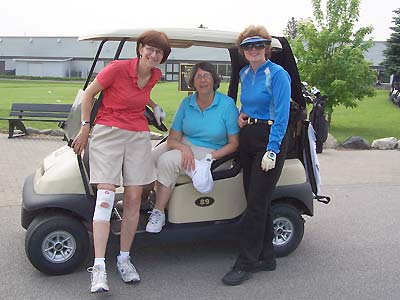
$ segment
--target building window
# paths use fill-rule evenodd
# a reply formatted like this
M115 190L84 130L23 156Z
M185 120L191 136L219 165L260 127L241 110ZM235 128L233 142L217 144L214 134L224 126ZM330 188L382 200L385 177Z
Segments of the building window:
M179 63L166 63L166 67L165 78L166 81L178 81L179 77Z
M217 72L218 76L220 76L223 80L224 81L229 81L231 73L231 65L229 64L216 64Z

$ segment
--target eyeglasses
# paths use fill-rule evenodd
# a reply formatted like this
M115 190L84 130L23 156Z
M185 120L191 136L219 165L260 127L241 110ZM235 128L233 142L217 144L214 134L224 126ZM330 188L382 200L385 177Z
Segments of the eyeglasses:
M241 46L242 47L244 51L249 51L254 48L254 49L259 50L265 49L266 47L266 43L248 43Z
M212 78L212 75L209 73L206 73L202 74L198 74L193 78L196 80L200 80L202 79L207 80Z
M164 55L164 51L163 50L152 47L145 45L144 46L144 47L147 51L151 53L151 54L155 52L156 54L157 55L162 56Z

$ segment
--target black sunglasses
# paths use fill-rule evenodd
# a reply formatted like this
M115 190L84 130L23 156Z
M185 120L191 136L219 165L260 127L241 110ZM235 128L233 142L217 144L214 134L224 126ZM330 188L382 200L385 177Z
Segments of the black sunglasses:
M254 43L248 43L241 46L245 51L252 50L250 49L255 48L257 50L261 50L266 48L266 43L263 43L258 42Z

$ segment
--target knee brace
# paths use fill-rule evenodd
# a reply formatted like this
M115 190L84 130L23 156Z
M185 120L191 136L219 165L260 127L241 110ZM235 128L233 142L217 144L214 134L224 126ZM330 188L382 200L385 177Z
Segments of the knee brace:
M97 192L97 196L95 209L93 217L93 221L110 221L111 213L113 208L114 202L114 198L115 194L113 191L105 190L98 190Z

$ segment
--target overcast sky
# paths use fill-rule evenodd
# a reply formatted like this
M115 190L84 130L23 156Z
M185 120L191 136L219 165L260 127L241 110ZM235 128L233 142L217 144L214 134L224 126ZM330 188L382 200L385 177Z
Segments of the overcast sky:
M76 36L90 32L95 32L113 28L138 28L152 27L156 28L171 27L186 27L193 28L203 24L211 29L241 31L250 24L257 24L264 25L273 35L280 35L291 17L298 19L312 17L312 11L311 0L280 0L276 1L260 0L243 1L227 0L126 0L107 0L72 0L66 1L58 0L2 0L0 12L0 36ZM400 8L400 0L361 0L360 17L357 27L371 25L375 28L372 34L373 40L385 40L389 38L391 32L389 28L392 24L393 10ZM239 3L234 5L230 3Z

